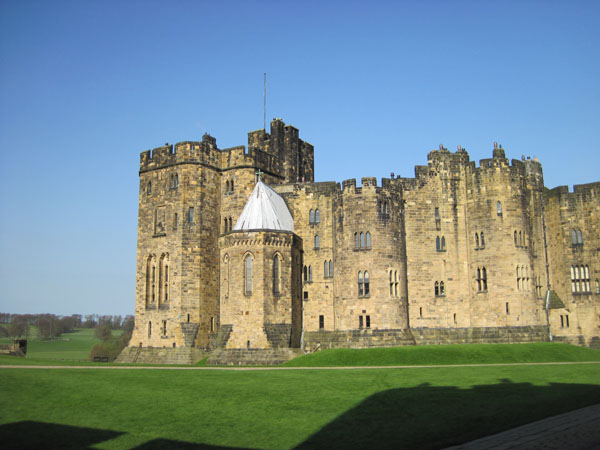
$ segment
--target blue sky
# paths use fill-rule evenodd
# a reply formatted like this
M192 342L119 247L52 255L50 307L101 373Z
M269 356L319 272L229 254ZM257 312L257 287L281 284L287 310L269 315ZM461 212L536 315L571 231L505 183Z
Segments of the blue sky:
M0 312L131 314L134 304L139 152L164 144L199 139L205 131L214 135L220 148L246 144L247 132L263 127L263 72L268 73L267 118L279 117L299 128L301 138L314 144L316 181L389 176L389 172L413 177L415 165L426 164L427 152L441 144L454 151L461 144L475 161L491 156L494 140L502 144L510 159L536 155L543 164L546 187L599 181L600 96L600 2L502 1L359 2L355 1L308 2L122 1L117 2L7 1L0 2L0 218Z

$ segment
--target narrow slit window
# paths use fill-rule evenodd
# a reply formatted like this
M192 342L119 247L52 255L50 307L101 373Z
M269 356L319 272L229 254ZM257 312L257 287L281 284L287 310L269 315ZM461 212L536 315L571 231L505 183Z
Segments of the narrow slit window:
M251 255L247 254L245 258L245 294L248 295L252 294L252 259Z
M280 292L280 265L279 258L276 254L273 260L273 293L277 296Z

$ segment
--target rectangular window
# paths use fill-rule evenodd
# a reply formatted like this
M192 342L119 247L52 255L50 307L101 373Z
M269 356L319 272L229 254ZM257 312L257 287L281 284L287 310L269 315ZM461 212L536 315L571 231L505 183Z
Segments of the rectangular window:
M319 329L324 329L324 315L319 315Z
M565 320L566 318L565 323L566 321L566 327L569 327L569 316L567 315L565 315Z
M173 229L176 230L177 230L178 226L178 213L175 213L174 216Z
M188 223L193 224L194 222L194 207L190 207L188 211Z
M166 336L167 334L167 321L165 320L162 321L163 327L163 336Z
M363 315L359 316L359 328L361 328L362 330L363 326L363 316L361 316Z
M370 317L370 315L366 315L366 328L370 328L371 324Z
M562 315L560 315L561 327L562 329L564 326L564 316Z
M506 314L510 314L509 305L508 301L507 303L506 301Z

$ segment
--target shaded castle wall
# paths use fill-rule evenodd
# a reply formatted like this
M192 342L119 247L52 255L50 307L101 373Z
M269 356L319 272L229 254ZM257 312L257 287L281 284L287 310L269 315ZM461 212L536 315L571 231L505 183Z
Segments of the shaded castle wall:
M186 143L154 149L151 156L146 152L141 154L136 294L136 325L130 344L156 347L191 346L207 347L209 331L215 328L218 318L218 261L218 251L217 247L220 191L219 173L208 165L193 163L193 158L215 160L216 148L213 142L206 139L200 143ZM190 208L193 208L193 217L190 223ZM196 324L191 329L189 324Z
M564 186L558 187L547 192L545 203L546 207L546 221L550 264L551 285L564 303L565 308L552 309L550 317L552 331L555 337L561 340L577 343L582 339L586 345L600 345L600 251L600 183L592 183L584 185L576 185L573 192L569 192L568 187ZM571 271L571 267L588 267L589 277L589 288L581 272L573 284ZM581 231L582 242L573 242L572 233L574 231Z

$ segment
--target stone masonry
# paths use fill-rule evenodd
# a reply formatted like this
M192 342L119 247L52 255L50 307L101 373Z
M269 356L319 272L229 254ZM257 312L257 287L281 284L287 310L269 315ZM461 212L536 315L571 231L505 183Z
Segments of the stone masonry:
M415 178L371 178L333 182L314 182L314 149L300 138L297 129L275 118L268 133L264 129L248 133L248 145L219 150L212 136L165 146L141 153L136 288L136 324L129 348L120 359L162 354L176 347L178 360L194 360L193 356L220 349L222 362L263 360L256 349L356 347L462 342L523 342L549 339L600 347L600 183L549 190L544 187L542 165L535 159L508 160L502 147L495 143L491 158L474 163L462 147L453 153L442 147L429 153L427 165L415 167ZM233 231L235 224L255 185L257 174L284 199L294 221L294 233L271 230ZM245 291L244 256L254 257L252 293ZM275 255L279 259L277 272L273 267ZM275 288L274 273L280 277Z

